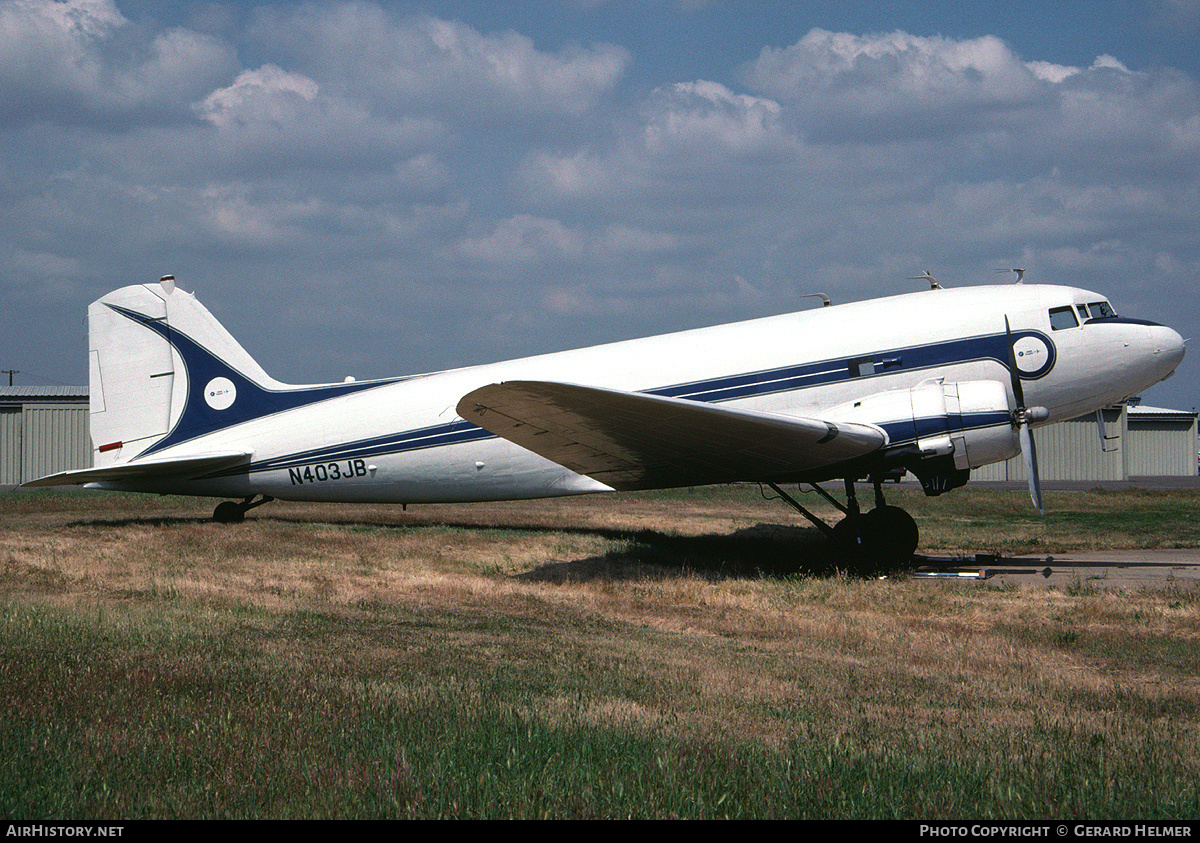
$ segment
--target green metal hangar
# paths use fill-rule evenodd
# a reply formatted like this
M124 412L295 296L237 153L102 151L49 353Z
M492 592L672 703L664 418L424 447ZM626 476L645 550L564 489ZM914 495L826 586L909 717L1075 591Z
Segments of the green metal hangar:
M1103 411L1103 424L1098 424L1095 416L1087 416L1035 431L1041 478L1045 481L1127 481L1141 477L1197 476L1197 413L1145 406L1136 401ZM0 487L9 488L51 473L91 466L91 446L88 429L88 391L86 387L35 387L0 387ZM1025 481L1023 461L1020 457L973 471L972 481Z
M89 407L87 387L64 387L0 386L0 488L8 488L59 471L90 467L92 461L88 422Z
M1127 403L1103 410L1101 422L1094 414L1034 430L1040 480L1045 481L1129 481L1144 477L1196 477L1198 470L1197 413L1145 406L1136 398ZM1011 460L972 471L972 481L1026 481L1023 459L1019 456Z

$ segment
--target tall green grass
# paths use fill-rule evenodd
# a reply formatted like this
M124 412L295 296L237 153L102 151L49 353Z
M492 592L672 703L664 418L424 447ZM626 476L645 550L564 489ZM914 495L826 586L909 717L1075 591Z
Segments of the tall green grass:
M1063 818L1197 817L1195 711L1112 709L1110 729L1084 729L1065 707L1059 715L1037 712L1026 727L927 712L880 718L866 707L907 695L848 669L844 685L862 704L803 694L763 712L763 717L787 721L789 737L780 743L679 724L666 704L651 718L594 715L598 704L616 698L651 705L665 695L688 695L649 667L580 652L555 661L546 650L488 655L439 649L423 662L404 630L490 623L488 618L374 610L354 621L376 627L345 645L347 619L314 611L279 615L166 599L153 603L74 609L13 599L0 606L0 812L5 819L82 818L309 818L316 817L495 818L656 817ZM349 645L389 641L401 656L364 659ZM511 632L499 618L498 635Z
M1194 818L1200 815L1200 665L1196 592L1112 595L1082 581L1061 592L795 575L796 559L825 554L823 538L750 490L721 488L489 507L391 509L273 504L233 529L207 524L208 504L187 499L48 493L0 499L0 817L7 819L186 817L379 817ZM933 501L903 488L888 494L921 521L927 547L1015 548L1200 545L1200 497L1189 492L1049 495L1047 518L1030 515L1026 493L963 490Z

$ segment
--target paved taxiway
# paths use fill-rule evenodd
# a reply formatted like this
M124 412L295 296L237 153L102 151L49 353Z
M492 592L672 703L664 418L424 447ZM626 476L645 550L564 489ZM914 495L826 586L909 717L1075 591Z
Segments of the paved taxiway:
M1053 586L1064 590L1074 586L1107 589L1137 590L1141 589L1162 590L1172 588L1191 591L1200 589L1200 549L1163 549L1159 550L1110 550L1080 551L1051 556L1000 557L984 556L958 558L927 556L915 573L917 577L953 578L981 582L991 585L1020 584L1035 586Z
M1200 549L1184 549L1075 551L1052 556L951 558L932 555L922 557L927 563L917 570L919 575L953 576L994 585L1020 583L1068 588L1077 583L1084 587L1136 590L1146 588L1157 590L1175 588L1191 590L1200 589ZM1139 477L1126 481L1053 481L1043 483L1043 491L1081 492L1099 488L1111 491L1134 489L1161 490L1200 489L1200 476ZM972 483L973 488L1024 490L1025 483L983 482Z

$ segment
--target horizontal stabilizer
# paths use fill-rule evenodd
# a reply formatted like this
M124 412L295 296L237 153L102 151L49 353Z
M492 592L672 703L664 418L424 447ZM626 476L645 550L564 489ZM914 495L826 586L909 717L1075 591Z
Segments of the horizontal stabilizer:
M215 471L232 467L240 463L249 461L250 454L246 452L218 452L167 459L154 459L140 460L96 468L72 470L51 475L23 484L21 488L79 485L91 483L151 480L190 479Z
M873 426L732 409L694 401L553 382L514 381L480 387L463 397L456 407L460 417L565 467L620 490L663 488L731 482L783 480L873 452L886 443L885 433Z

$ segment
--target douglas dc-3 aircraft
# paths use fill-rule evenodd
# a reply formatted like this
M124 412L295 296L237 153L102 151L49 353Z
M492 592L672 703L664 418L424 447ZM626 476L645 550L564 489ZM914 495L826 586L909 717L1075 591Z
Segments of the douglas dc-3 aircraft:
M1171 375L1184 356L1184 341L1172 328L1117 315L1103 295L1068 287L1015 284L926 291L472 367L382 380L295 386L273 380L198 301L166 275L159 283L123 287L89 306L91 430L95 467L47 476L27 486L80 484L92 488L238 498L218 505L213 519L235 523L249 509L273 499L410 503L504 500L753 481L768 485L827 533L843 543L861 568L910 561L919 539L913 518L885 502L880 483L908 469L931 496L966 484L971 469L1024 454L1034 506L1042 510L1031 428L1079 416L1121 401ZM828 527L778 487L793 483L812 485L848 516ZM875 485L875 508L860 512L853 485L863 479ZM842 506L816 484L844 480L847 502Z

